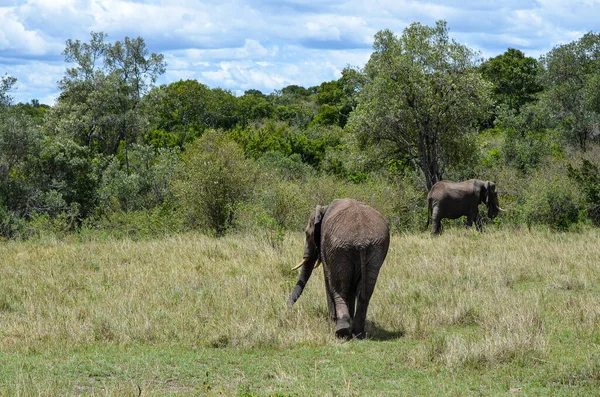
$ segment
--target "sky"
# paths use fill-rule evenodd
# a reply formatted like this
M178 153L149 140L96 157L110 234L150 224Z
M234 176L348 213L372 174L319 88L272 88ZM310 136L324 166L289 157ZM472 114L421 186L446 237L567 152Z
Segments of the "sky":
M67 65L62 54L68 39L89 42L91 31L107 33L109 42L137 37L144 38L148 51L163 54L167 63L167 70L157 83L166 84L184 79L195 79L211 88L223 88L240 95L247 89L257 89L267 94L292 84L309 87L340 78L345 66L364 67L372 51L373 37L380 30L389 29L399 36L410 23L417 22L431 26L438 20L446 20L450 36L462 44L479 51L484 59L500 55L509 48L518 48L528 56L537 58L555 46L576 40L589 31L600 32L600 0L565 1L561 0L431 0L419 1L397 0L304 1L300 0L40 0L0 0L0 76L7 74L17 78L17 87L11 94L16 102L29 102L32 98L52 106L58 94L57 83L64 75Z

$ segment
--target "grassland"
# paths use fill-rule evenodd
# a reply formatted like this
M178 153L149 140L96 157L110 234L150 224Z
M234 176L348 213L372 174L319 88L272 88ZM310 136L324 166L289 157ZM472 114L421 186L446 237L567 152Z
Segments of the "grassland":
M303 239L302 233L290 233L282 240L265 235L233 235L218 239L192 234L147 241L133 240L4 242L0 243L0 393L4 395L210 395L337 396L360 395L594 395L600 388L600 233L596 228L575 233L514 230L489 231L483 234L454 229L435 239L426 233L394 236L368 312L368 340L343 342L333 337L333 324L327 320L322 271L315 272L299 301L291 310L284 305L298 275L289 269L301 259Z

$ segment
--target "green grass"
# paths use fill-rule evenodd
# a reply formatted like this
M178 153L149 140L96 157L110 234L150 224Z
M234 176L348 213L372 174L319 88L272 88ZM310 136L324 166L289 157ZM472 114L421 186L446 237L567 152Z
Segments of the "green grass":
M600 385L600 232L594 228L576 233L512 230L492 231L482 234L452 228L436 239L426 233L394 236L369 309L366 341L336 341L333 324L327 320L322 271L316 271L296 305L290 309L284 305L298 274L290 270L302 257L303 235L295 232L275 241L268 235L233 235L218 239L192 234L145 242L132 240L4 242L0 245L0 395L140 395L236 395L240 396L453 395L494 395L512 392L525 395L595 395Z

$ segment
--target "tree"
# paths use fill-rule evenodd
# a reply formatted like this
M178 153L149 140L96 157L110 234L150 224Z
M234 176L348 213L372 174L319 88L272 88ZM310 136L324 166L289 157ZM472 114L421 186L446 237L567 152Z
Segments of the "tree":
M130 143L135 141L143 124L138 107L141 99L165 70L163 56L155 53L149 54L144 41L141 37L133 39L126 37L123 42L117 41L113 44L105 42L107 34L91 32L90 43L68 40L64 52L65 60L75 66L66 69L65 75L59 83L60 93L58 103L53 110L50 119L49 126L54 133L67 132L73 134L79 143L105 154L115 154L124 141L125 161L128 169L128 148Z
M312 122L313 124L334 125L338 125L343 128L346 123L350 113L353 109L352 98L352 92L347 89L348 87L345 83L345 78L344 76L338 80L323 83L317 88L316 103L320 106L319 113Z
M176 184L176 188L182 200L184 211L187 211L192 224L210 229L218 236L223 235L233 224L235 215L239 208L239 204L249 199L256 181L256 175L254 162L245 158L243 151L235 142L226 136L215 131L211 131L206 133L185 151L184 160Z
M526 57L522 51L510 47L505 53L489 59L480 66L481 73L494 85L494 96L498 104L504 104L510 109L517 111L526 103L534 101L538 92L542 90L538 80L538 72L539 68L537 60L530 57Z
M474 51L449 38L445 21L438 21L434 28L414 23L405 29L401 37L397 37L388 29L375 34L374 51L364 70L364 81L357 96L358 105L351 114L348 126L356 134L363 145L372 144L388 145L390 157L410 162L422 172L428 189L443 177L448 166L459 164L472 154L472 135L477 121L489 107L491 102L491 84L484 79L476 68L478 60Z
M0 107L9 105L12 101L12 97L10 96L9 92L14 89L17 79L7 74L0 79Z
M211 97L211 92L209 87L194 80L183 80L154 88L144 99L144 110L150 120L150 127L145 136L145 141L156 147L173 147L177 146L181 148L186 144L201 135L209 126L209 104Z
M543 69L542 76L542 83L545 89L544 99L555 113L555 117L560 120L567 137L576 142L581 149L585 150L589 140L597 137L600 133L600 92L598 88L600 84L600 35L589 31L581 39L554 48L540 60Z
M149 55L144 40L140 37L132 39L126 36L123 42L117 41L113 44L107 46L104 60L106 69L116 86L117 100L119 110L120 138L124 141L126 170L129 175L128 138L128 131L135 133L139 126L136 109L142 97L156 81L158 77L166 71L166 65L163 55L153 53ZM134 135L130 140L136 139Z
M242 127L246 127L250 122L270 118L274 111L273 105L271 104L263 94L258 91L258 95L254 90L249 90L242 96L237 99L238 117L239 123Z

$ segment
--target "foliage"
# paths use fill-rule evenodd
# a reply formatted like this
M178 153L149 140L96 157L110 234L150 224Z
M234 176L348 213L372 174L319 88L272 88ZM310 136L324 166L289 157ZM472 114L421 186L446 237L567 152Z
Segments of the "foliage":
M208 123L211 118L208 107L210 102L210 88L193 80L186 80L173 83L155 88L146 95L143 102L143 110L148 115L150 126L144 137L145 142L156 147L182 147L202 134L204 130L210 127Z
M274 107L268 100L265 95L260 92L247 91L245 94L238 99L237 103L239 118L239 125L243 127L247 126L249 123L265 119L269 119L274 114Z
M194 227L214 232L217 236L221 236L233 226L236 213L239 209L239 205L251 197L256 179L255 166L253 161L246 159L242 150L235 142L222 133L212 131L206 133L190 147L186 150L183 163L179 168L176 188L181 199L182 204L188 220Z
M40 204L35 210L44 213L55 214L76 206L79 211L77 215L78 219L84 218L91 214L97 203L96 190L100 182L99 171L103 166L101 158L94 156L89 148L81 146L69 138L62 136L56 137L44 136L41 145L41 150L32 165L34 169L30 170L30 177L42 192L53 192L65 203L53 211L44 208L44 204Z
M6 74L0 78L0 108L6 106L10 105L12 101L12 97L10 95L10 91L13 90L17 82L17 79L7 74Z
M480 66L483 76L491 82L494 86L494 97L498 105L506 105L509 109L517 111L525 104L536 100L536 95L541 89L538 79L538 74L539 68L538 63L535 58L528 57L520 50L513 48L509 48L505 53L489 59Z
M114 239L122 239L126 238L138 240L149 239L160 237L167 237L185 230L182 214L169 203L165 203L148 209L138 210L130 210L126 212L121 210L117 210L110 212L106 212L87 218L82 224L78 230L78 237L85 241L103 239L107 238Z
M269 120L262 124L255 124L244 128L238 127L230 131L229 135L242 147L248 156L257 159L267 152L281 153L285 156L296 154L300 156L303 162L317 168L321 165L327 148L335 147L339 144L342 133L338 127L315 125L303 131L286 123Z
M583 209L582 200L577 194L576 189L572 182L565 176L555 176L549 179L542 174L531 181L526 196L526 200L523 209L523 217L529 227L533 224L541 224L550 226L553 230L565 231L577 224L582 220L581 211Z
M410 161L421 170L428 188L443 177L446 170L450 165L458 164L472 152L456 141L472 134L475 122L484 115L490 104L490 84L484 80L475 67L478 59L472 50L449 38L445 21L438 21L434 28L415 23L405 29L401 37L397 37L389 30L380 31L375 35L374 51L364 70L366 80L357 98L358 106L351 115L348 125L352 131L358 135L364 144L377 144L384 141L392 143L394 157Z
M600 80L600 35L590 31L578 40L557 46L541 57L542 72L542 83L545 89L543 98L554 112L554 117L558 119L563 130L568 138L582 149L585 150L590 140L597 139L600 122L600 93L597 88Z
M118 157L114 157L105 170L102 177L102 182L98 190L99 200L99 212L105 214L146 210L160 207L166 204L172 204L175 200L171 185L171 181L175 174L179 161L179 149L164 148L156 151L151 147L143 145L134 145L130 153L131 159L130 164L131 168L129 173L126 172L123 160Z
M311 123L312 124L337 125L342 128L346 125L349 116L353 109L353 92L347 80L347 76L343 76L338 80L323 83L317 88L316 99L316 103L320 106L318 113Z
M0 77L0 235L5 238L64 237L74 232L91 236L95 227L101 235L144 236L194 228L220 235L228 231L255 231L266 236L273 247L281 250L288 231L302 229L313 207L342 196L365 200L386 215L394 232L420 231L426 219L426 188L439 179L463 180L476 177L497 182L501 206L508 210L495 222L507 227L539 223L560 230L584 223L599 224L597 137L600 130L600 57L599 34L590 32L543 55L538 62L514 47L480 64L479 54L452 39L444 20L431 27L413 23L398 36L386 29L376 34L373 52L365 67L347 66L339 78L307 88L292 84L266 95L252 88L239 97L227 90L209 87L197 80L183 80L156 86L158 77L167 69L162 55L150 52L142 38L109 42L105 33L91 33L90 41L68 40L63 53L66 64L57 102L51 107L34 100L14 105L11 94L17 81L8 73ZM448 348L447 341L441 340L431 348Z
M269 151L263 154L257 161L263 173L274 172L276 177L280 180L298 181L303 181L315 174L314 168L302 161L301 156L297 153L287 156L280 152Z
M567 167L569 177L577 183L584 192L587 204L587 215L596 225L600 225L600 167L584 158L581 165L578 169L569 163Z
M165 71L166 66L163 55L153 53L149 55L144 40L140 37L133 39L127 37L122 41L106 43L107 34L91 32L90 43L68 40L63 54L66 61L75 66L66 69L65 75L59 83L61 91L57 105L50 114L53 121L49 124L55 134L66 133L73 137L80 144L91 148L105 154L116 154L121 141L124 141L126 169L129 168L128 148L131 143L136 142L143 126L138 107L142 98Z
M16 109L8 108L0 110L0 202L16 217L28 217L35 206L33 198L40 189L30 177L32 173L31 169L39 157L42 149L42 134L31 118ZM45 190L50 187L44 186Z

